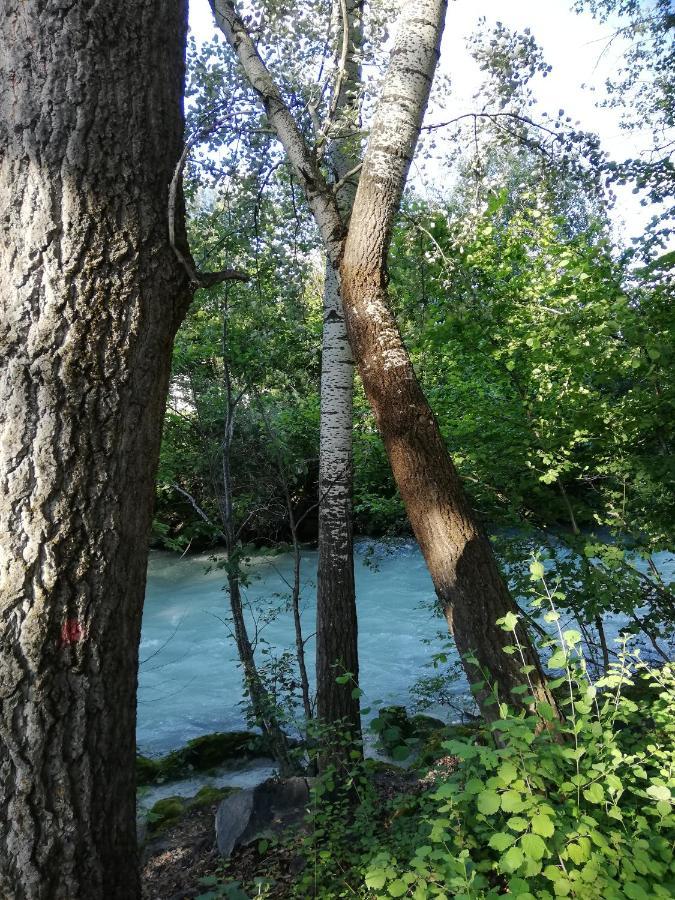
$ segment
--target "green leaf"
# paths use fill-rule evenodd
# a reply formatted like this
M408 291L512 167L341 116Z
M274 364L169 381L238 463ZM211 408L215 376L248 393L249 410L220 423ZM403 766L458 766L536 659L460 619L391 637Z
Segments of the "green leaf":
M507 820L508 827L515 831L520 832L525 831L528 827L529 823L525 818L518 816L513 816Z
M512 632L515 631L518 623L518 618L513 612L509 612L502 618L496 621L504 631Z
M391 753L392 759L396 761L402 761L408 758L411 752L409 747L404 745L400 745L395 747Z
M367 887L373 890L378 890L384 887L386 880L386 872L382 869L374 869L366 874L365 881Z
M540 701L537 705L537 711L545 721L552 722L555 717L555 712L552 706L548 702L544 701Z
M545 570L543 565L540 561L536 560L531 562L529 567L531 575L535 579L543 579L545 572Z
M541 860L544 856L546 851L546 847L544 842L540 836L536 834L524 834L521 839L521 846L525 854L529 857L535 860Z
M404 895L407 891L408 887L404 881L400 879L396 879L388 885L388 892L390 896L395 897L400 897Z
M557 669L561 669L566 668L568 661L567 654L563 651L558 651L552 655L547 664L549 668Z
M518 772L515 766L509 762L505 762L498 768L498 775L507 786L518 777Z
M477 798L477 806L480 812L486 815L491 815L497 812L500 807L500 796L494 791L485 790Z
M581 641L582 637L580 632L573 629L569 629L563 632L563 638L568 646L572 647Z
M524 804L522 799L520 793L514 790L508 790L502 794L501 801L501 807L506 812L511 812L515 813L520 812L523 808Z
M492 835L488 843L490 847L500 852L502 852L512 845L516 841L514 836L504 832L499 832Z
M646 789L646 793L653 798L660 801L672 801L671 791L666 786L657 784L652 784Z
M578 843L570 842L566 848L569 857L576 865L580 865L588 859L588 851Z
M554 833L555 830L553 822L547 815L542 814L538 814L533 817L531 824L532 830L534 833L543 837L551 837Z
M512 872L519 868L523 862L524 858L522 850L518 846L513 846L501 857L500 864L501 869L506 872Z
M583 795L590 803L597 804L601 803L604 798L604 789L600 784L595 783L583 790Z

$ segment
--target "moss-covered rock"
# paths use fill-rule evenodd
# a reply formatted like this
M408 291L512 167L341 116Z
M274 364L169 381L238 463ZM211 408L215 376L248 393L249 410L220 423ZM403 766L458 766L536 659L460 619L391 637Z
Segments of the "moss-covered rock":
M216 733L202 736L189 741L186 746L163 757L153 759L138 754L136 762L138 785L157 784L187 776L194 772L205 772L234 760L250 759L265 754L266 749L261 736L250 732L236 732Z
M192 809L212 805L218 803L231 794L239 790L239 788L229 787L216 787L207 785L201 788L194 797L189 800L187 804L188 808Z
M148 835L155 836L161 831L178 823L188 813L192 810L219 803L226 797L239 790L239 788L229 787L217 787L206 785L199 790L192 798L185 798L177 795L164 798L156 802L146 813L145 820Z
M137 785L149 785L156 781L159 775L159 766L157 761L137 753L136 762Z
M186 810L186 801L182 798L177 796L167 797L156 802L147 813L147 823L148 833L155 834L159 831L176 824L182 817Z
M409 724L413 736L422 739L426 738L433 733L446 727L446 723L437 718L423 714L418 714L409 718Z
M410 717L404 706L388 706L380 709L377 717L372 724L373 729L378 733L378 745L380 749L389 754L393 753L398 757L411 754L418 750L432 734L445 729L445 723L441 720L424 714L420 714ZM408 753L404 754L405 749Z

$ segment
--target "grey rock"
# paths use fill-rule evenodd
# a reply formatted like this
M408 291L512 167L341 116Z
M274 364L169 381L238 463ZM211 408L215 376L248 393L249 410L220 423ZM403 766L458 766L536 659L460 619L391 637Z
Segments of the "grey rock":
M236 847L243 846L263 837L281 833L290 828L299 826L304 820L309 802L312 779L301 777L293 777L286 779L270 779L254 788L241 791L226 798L219 805L216 816L216 837L218 849L221 856L228 858Z

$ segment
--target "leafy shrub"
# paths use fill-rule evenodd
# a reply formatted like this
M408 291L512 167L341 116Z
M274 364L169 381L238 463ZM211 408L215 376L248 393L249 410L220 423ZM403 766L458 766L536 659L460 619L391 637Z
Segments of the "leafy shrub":
M462 761L456 772L419 801L418 815L426 824L426 834L402 868L400 848L389 846L375 854L365 873L366 896L429 898L494 898L506 894L520 900L554 900L557 896L593 900L671 898L675 895L675 822L673 789L675 785L675 667L669 663L658 669L641 663L639 651L629 652L625 645L607 675L593 684L578 649L582 639L577 631L560 631L560 644L548 665L564 673L552 681L564 718L559 722L549 704L541 704L531 715L517 714L501 701L495 721L481 725L475 739L456 739L442 743L445 751ZM542 574L535 562L532 573L539 578ZM503 627L513 629L513 622L504 620ZM557 621L552 608L548 620Z

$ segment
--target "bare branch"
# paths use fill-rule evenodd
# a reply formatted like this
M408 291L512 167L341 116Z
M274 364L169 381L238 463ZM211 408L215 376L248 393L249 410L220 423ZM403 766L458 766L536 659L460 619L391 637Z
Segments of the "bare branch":
M360 172L363 164L360 162L351 169L332 186L333 193L336 194L348 183L351 178Z
M318 134L319 156L323 154L327 145L327 138L341 100L342 83L345 78L350 39L350 26L346 0L339 0L343 27L341 53L334 87L328 112Z
M172 488L185 497L190 503L201 518L212 527L225 539L225 535L221 529L217 526L197 503L194 497L188 492L177 484L173 483Z
M214 272L198 272L188 247L186 255L178 246L176 240L176 211L179 185L181 184L183 171L187 158L193 146L208 134L210 130L205 130L194 134L189 138L177 163L174 172L169 188L168 213L169 242L178 260L184 269L193 288L209 287L230 279L246 283L250 280L248 275L241 271L233 269L226 269Z

